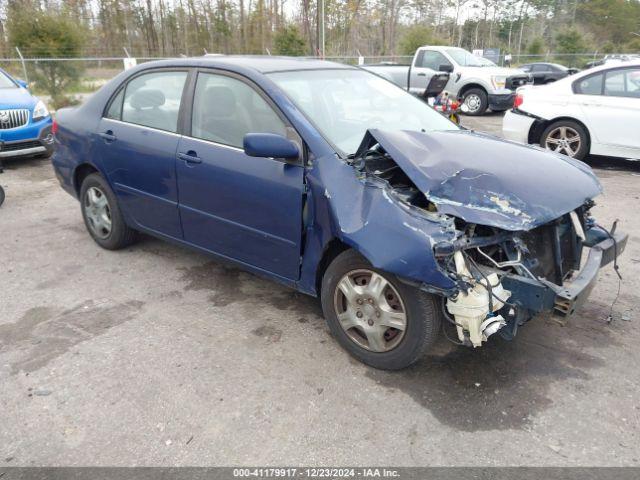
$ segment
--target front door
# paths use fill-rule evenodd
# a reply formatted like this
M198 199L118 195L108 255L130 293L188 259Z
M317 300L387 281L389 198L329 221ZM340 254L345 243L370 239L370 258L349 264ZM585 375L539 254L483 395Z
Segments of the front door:
M302 163L293 164L274 159L246 156L242 148L244 135L248 133L276 133L292 138L297 137L268 99L242 78L233 75L200 71L194 87L190 134L180 140L177 157L177 172L180 212L185 240L200 247L288 279L297 279L299 274L301 243L304 168Z
M418 51L414 58L410 73L410 92L419 95L423 94L429 82L435 73L441 71L440 69L445 65L452 69L453 65L443 54L437 51L424 49ZM449 89L452 84L451 80L444 89Z
M187 71L174 71L158 70L135 77L127 83L113 99L104 118L100 121L96 143L99 157L105 172L118 197L119 204L129 219L139 227L176 238L182 237L179 214L177 204L178 200L175 168L176 164L176 153L180 137L177 133L181 99L187 76Z

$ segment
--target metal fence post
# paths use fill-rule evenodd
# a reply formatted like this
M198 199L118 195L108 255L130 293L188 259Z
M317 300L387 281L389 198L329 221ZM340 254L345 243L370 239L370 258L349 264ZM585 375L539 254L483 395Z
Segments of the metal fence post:
M24 59L18 46L15 46L15 50L16 50L21 61L23 72L23 73L25 77L25 82L29 83L28 76Z

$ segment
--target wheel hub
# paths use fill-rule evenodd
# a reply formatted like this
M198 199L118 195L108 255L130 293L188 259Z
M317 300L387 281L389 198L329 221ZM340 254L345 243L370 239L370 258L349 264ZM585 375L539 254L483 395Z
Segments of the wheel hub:
M579 133L573 128L566 126L561 126L552 130L547 136L545 143L546 148L552 151L565 154L573 158L577 154L581 147L581 138Z
M376 352L384 352L392 350L400 343L406 330L407 320L404 305L396 289L381 275L370 270L362 269L352 271L343 276L337 285L334 297L334 305L339 322L343 330L351 340L363 348Z
M465 102L470 111L477 111L480 106L480 100L478 96L476 95L470 95L466 97Z
M107 197L103 191L97 187L90 187L85 194L84 203L84 209L88 225L93 233L100 238L107 238L111 232L112 225L110 209Z

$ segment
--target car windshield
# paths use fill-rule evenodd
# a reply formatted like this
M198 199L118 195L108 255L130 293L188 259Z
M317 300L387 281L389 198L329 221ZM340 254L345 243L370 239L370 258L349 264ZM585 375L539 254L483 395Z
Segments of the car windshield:
M429 131L442 130L457 130L457 126L438 113L421 100L392 83L368 72L360 70L335 69L327 70L292 71L270 73L269 77L280 87L343 157L356 152L368 129Z
M0 88L17 88L16 84L7 76L4 72L0 71Z
M476 67L492 67L497 65L495 63L485 58L477 56L461 48L449 48L445 49L446 53L453 58L455 62L461 66Z

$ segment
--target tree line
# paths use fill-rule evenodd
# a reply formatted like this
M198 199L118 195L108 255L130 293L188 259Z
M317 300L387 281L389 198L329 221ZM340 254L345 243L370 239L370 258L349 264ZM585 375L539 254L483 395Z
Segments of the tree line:
M0 0L0 58L16 57L18 47L23 56L29 58L122 57L128 54L136 58L149 57L197 56L207 53L242 54L276 54L300 56L322 56L322 37L325 56L387 56L393 59L401 55L411 55L418 46L428 44L456 45L469 49L500 48L503 53L539 55L551 52L559 54L640 52L640 0L323 0L258 0ZM53 97L52 103L59 106L69 103L68 93L77 83L86 64L70 61L30 62L30 81ZM564 57L567 64L580 66L574 57Z
M0 56L12 56L17 45L26 57L47 53L41 48L44 41L59 56L123 56L125 48L133 57L154 56L199 55L210 53L321 55L319 9L321 0L3 0L0 5ZM640 0L324 0L325 55L330 56L363 55L409 55L418 45L429 43L456 45L470 49L496 47L513 54L555 52L575 53L580 51L621 52L640 50ZM64 37L66 28L72 30L71 38L51 38L56 35ZM42 32L43 26L55 32Z

